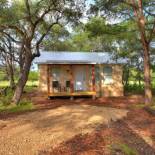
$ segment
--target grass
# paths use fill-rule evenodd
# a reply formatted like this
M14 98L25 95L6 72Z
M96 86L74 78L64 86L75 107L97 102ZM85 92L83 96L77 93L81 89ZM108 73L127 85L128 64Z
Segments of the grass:
M146 105L143 103L138 103L140 104L131 105L131 108L136 109L141 109L145 107Z
M0 112L4 112L11 113L20 112L29 111L35 109L33 104L30 102L26 101L22 101L21 103L17 105L13 105L9 104L10 105L0 104Z
M7 94L7 96L2 95L1 97L0 95L0 112L4 112L11 113L18 112L29 111L35 108L32 102L27 99L21 99L20 103L17 105L15 105L11 104L11 100L13 95L13 91L10 89L8 89ZM33 91L34 89L35 88L31 86L31 87L26 86L25 89L26 92Z
M148 107L151 108L149 109L155 110L155 105L152 105Z
M118 144L114 144L110 146L110 149L112 153L120 152L126 155L138 155L137 151L134 149L130 147L126 144L122 143L116 143Z
M150 107L153 108L151 109L155 110L155 105L154 105Z
M27 81L26 86L38 86L38 81ZM0 81L0 87L5 87L9 86L9 81Z

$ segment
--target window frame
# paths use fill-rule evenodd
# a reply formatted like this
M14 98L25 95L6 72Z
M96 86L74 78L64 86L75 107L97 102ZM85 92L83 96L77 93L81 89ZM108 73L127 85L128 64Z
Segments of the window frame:
M108 85L113 83L113 67L112 66L103 66L103 77L104 77L104 80L103 82L105 85ZM110 69L110 72L108 71ZM107 68L108 68L108 69ZM107 70L106 69L107 69ZM106 70L106 71L105 71Z

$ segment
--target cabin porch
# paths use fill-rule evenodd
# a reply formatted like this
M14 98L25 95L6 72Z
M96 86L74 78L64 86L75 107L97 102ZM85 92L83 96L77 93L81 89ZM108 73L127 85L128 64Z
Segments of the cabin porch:
M49 97L68 96L72 97L77 96L91 96L94 98L96 97L95 80L95 72L94 65L85 65L79 64L81 65L76 64L72 65L57 64L48 64L48 74L47 79L48 95Z

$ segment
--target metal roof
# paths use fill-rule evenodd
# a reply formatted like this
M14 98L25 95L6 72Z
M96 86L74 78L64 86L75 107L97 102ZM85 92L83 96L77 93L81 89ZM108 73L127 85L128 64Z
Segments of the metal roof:
M42 51L41 54L41 56L35 59L35 63L40 64L123 64L127 63L127 59L124 58L114 59L114 55L110 53L106 52L67 52L49 51Z

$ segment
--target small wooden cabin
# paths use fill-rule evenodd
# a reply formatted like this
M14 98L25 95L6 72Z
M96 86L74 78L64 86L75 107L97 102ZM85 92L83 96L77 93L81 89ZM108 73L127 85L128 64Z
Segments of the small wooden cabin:
M38 65L39 71L39 90L47 93L49 97L58 96L88 96L96 97L107 96L123 96L123 87L122 80L123 68L123 64L126 63L126 59L120 59L114 60L113 55L105 52L66 52L42 52L40 57L35 61Z

